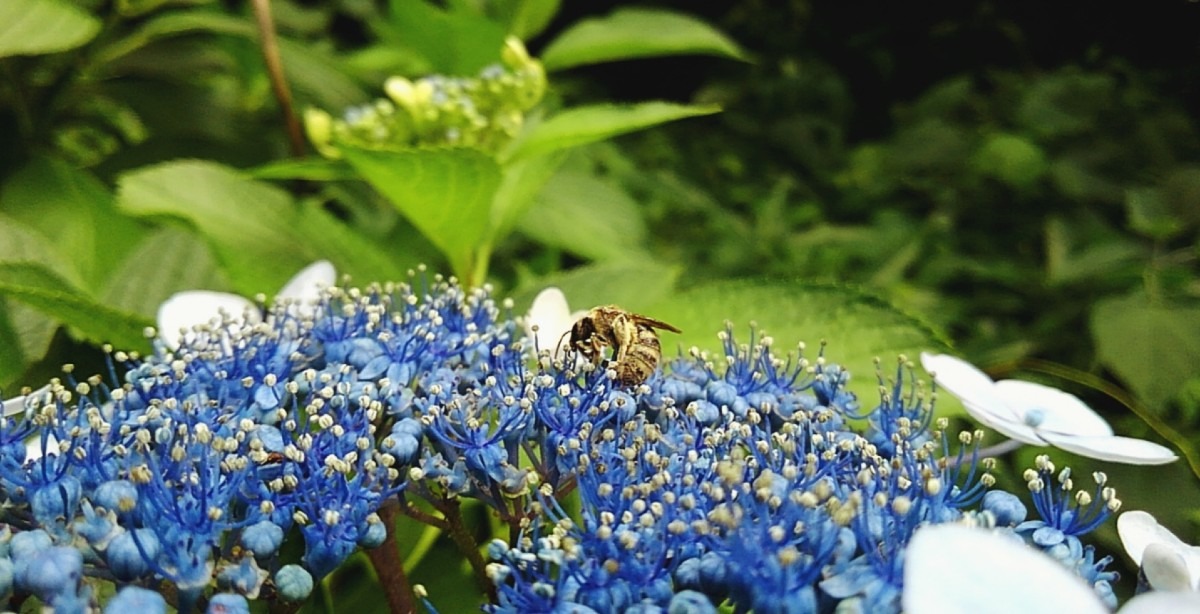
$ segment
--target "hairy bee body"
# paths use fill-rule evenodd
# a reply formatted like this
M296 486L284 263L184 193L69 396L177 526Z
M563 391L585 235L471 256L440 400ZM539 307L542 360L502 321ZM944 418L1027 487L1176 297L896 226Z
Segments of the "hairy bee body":
M570 332L570 347L577 351L594 364L598 364L605 355L605 348L612 348L612 363L619 383L628 386L635 386L645 381L654 371L661 359L661 345L655 329L668 330L679 334L679 329L669 324L644 316L626 311L615 305L609 305L594 308L574 324Z

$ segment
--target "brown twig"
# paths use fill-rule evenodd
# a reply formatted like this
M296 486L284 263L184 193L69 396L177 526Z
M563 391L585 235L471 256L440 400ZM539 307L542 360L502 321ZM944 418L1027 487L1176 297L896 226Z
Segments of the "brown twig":
M270 8L270 0L253 0L252 5L259 34L260 47L273 93L279 104L288 135L290 152L293 157L303 157L305 153L305 143L300 123L295 113L289 88L284 73L275 30Z

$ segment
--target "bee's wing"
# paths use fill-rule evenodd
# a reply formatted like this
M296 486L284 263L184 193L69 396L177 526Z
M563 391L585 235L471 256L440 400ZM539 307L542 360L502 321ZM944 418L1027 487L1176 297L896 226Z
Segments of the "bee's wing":
M630 314L631 317L636 323L658 329L665 330L677 333L682 333L682 331L673 325L651 318L638 314Z

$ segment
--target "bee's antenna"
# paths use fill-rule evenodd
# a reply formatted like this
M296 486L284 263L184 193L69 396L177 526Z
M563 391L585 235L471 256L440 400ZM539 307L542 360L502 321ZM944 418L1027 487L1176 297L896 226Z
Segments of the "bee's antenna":
M552 352L551 358L557 357L559 350L562 345L565 338L572 333L572 330L568 330L561 335ZM568 343L568 349L570 349L570 345Z

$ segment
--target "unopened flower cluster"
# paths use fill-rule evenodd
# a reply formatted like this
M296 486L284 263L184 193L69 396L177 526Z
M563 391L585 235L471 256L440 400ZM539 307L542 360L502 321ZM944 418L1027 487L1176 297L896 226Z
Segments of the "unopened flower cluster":
M70 375L27 400L25 413L0 423L0 482L7 500L0 550L0 597L34 595L60 612L83 611L97 599L90 577L122 586L108 611L163 611L162 581L172 584L180 612L204 605L244 609L246 600L298 601L354 551L379 545L387 532L376 513L389 498L479 499L514 529L515 543L492 541L485 573L498 589L492 612L712 612L724 602L738 611L775 612L827 611L839 605L875 612L900 611L906 545L921 525L964 522L990 527L1049 552L1111 603L1112 572L1079 540L1120 506L1101 474L1092 488L1076 491L1071 474L1043 458L1026 476L1037 513L1032 521L1015 495L991 490L987 463L976 460L982 433L951 434L931 418L932 398L905 361L880 380L880 399L866 406L845 388L849 374L823 357L777 352L767 336L739 345L728 327L720 355L691 352L632 389L617 384L614 371L533 346L511 314L484 289L467 291L447 280L416 277L411 284L328 290L313 315L281 303L250 325L234 313L143 359L116 354L112 374L77 381ZM285 564L278 553L286 534L304 539L303 558ZM581 512L572 515L559 502L577 491Z
M309 137L323 156L334 158L340 157L338 146L405 148L419 146L464 146L494 153L515 138L523 127L526 113L541 101L546 89L545 71L540 62L530 56L518 38L509 37L502 51L500 63L487 66L475 77L426 76L414 81L401 77L389 78L384 87L387 97L368 104L347 108L339 120L324 111L311 109L306 112L305 123Z

